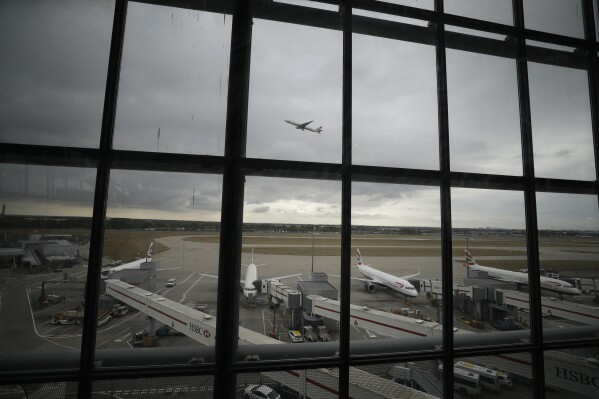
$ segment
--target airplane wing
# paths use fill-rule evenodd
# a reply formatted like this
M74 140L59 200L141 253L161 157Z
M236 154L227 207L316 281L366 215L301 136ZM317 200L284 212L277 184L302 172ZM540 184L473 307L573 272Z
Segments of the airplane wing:
M301 273L297 274L287 275L286 276L272 277L266 278L266 280L278 280L286 278L299 276L303 274Z
M383 285L384 287L384 283L377 279L370 279L355 277L350 277L350 279L364 282L368 282L379 285ZM340 275L328 274L330 276L341 278L341 276Z
M308 125L314 121L309 121L307 122L306 122L302 124L299 125L299 127L303 129L307 128Z
M420 275L420 270L418 267L418 273L412 274L410 275L400 276L400 278L407 280L407 279L415 277L419 275Z
M212 275L205 273L199 273L199 275L212 278L217 279L218 279L218 276Z

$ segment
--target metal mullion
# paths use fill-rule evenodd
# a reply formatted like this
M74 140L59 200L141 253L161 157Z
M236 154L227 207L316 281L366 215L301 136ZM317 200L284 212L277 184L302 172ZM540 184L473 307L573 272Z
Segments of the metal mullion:
M453 363L454 345L453 341L452 286L452 253L451 198L451 188L449 130L447 87L447 73L444 23L438 21L435 26L436 40L437 93L438 111L439 145L439 163L441 180L440 185L441 229L442 282L443 290L442 312L443 336L443 349L449 355L443 359L444 368L443 373L443 394L445 398L453 397ZM435 0L435 11L441 14L445 11L443 0Z
M113 150L110 155L110 169L154 171L155 172L170 172L193 173L216 174L222 174L224 170L224 157L218 156L181 154L171 153L156 153L137 151Z
M2 143L0 151L0 163L7 163L29 165L60 166L63 167L97 167L100 155L100 151L95 148L62 147L54 146Z
M591 119L595 160L596 182L599 181L599 95L599 63L597 59L597 51L591 46L591 50L587 51L588 65L588 77ZM583 15L586 40L591 43L595 43L596 37L593 1L588 1L583 1Z
M110 171L109 166L109 158L112 145L117 102L119 79L127 11L127 0L117 0L115 4L110 51L109 56L100 141L100 154L94 193L94 199L87 278L85 293L86 302L81 345L81 353L79 369L78 398L82 399L91 397L92 389L92 382L90 374L94 367L99 289L99 281L104 238L104 228Z
M380 13L426 21L431 21L436 22L439 18L439 14L434 11L429 10L381 1L365 0L353 0L351 3L353 8L359 9L367 11Z
M537 215L536 202L534 162L528 71L527 65L526 40L524 36L517 36L515 40L516 46L516 58L518 93L521 136L524 184L524 193L528 263L530 313L531 323L530 329L532 349L531 354L533 382L533 397L538 398L544 398L544 370L543 347L543 328L541 316L540 280ZM522 0L513 0L514 24L520 30L524 30L524 14Z
M231 13L233 9L234 0L214 0L210 1L202 0L132 0L132 2L146 4L169 7L170 8L176 8L219 13Z
M352 46L352 1L348 1L346 5L340 8L342 15L343 39L343 50L342 77L343 81L342 96L342 166L341 251L340 271L341 279L340 328L339 355L341 363L339 369L339 398L349 398L349 387L350 331L350 313L351 287L350 283L351 271L351 241L352 227L351 223L352 151L352 61L353 57Z
M239 294L238 284L240 276L243 212L244 180L239 161L246 155L247 116L252 23L251 1L236 0L231 33L229 83L227 98L227 106L225 150L225 167L223 175L223 188L221 214L221 230L220 234L218 282L217 289L217 321L215 355L216 363L216 370L213 395L219 398L234 398L236 393L236 374L232 371L231 366L235 360L236 350L238 344Z

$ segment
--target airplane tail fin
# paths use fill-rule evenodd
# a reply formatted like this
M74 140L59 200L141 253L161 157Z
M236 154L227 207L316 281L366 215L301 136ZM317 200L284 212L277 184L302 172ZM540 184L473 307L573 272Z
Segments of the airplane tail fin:
M357 265L355 266L363 266L363 263L361 254L358 248L357 250Z
M315 129L315 131L319 134L320 134L322 130L322 126Z
M464 251L466 255L465 263L462 265L467 267L469 266L472 266L477 264L475 260L471 254L468 250L464 250Z
M151 262L152 260L153 242L154 241L151 241L148 248L146 258L146 262Z

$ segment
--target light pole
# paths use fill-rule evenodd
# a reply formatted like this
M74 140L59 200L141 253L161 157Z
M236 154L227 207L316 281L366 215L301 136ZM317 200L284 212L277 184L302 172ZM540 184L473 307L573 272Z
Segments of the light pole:
M313 230L312 239L312 247L311 272L313 276L314 270L314 247L315 235L315 231L316 227L314 226Z

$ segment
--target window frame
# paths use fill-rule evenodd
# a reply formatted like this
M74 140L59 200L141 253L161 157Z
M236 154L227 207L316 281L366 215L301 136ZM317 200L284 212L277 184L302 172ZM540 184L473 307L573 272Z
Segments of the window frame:
M302 368L335 367L339 368L339 397L349 397L349 367L383 362L440 359L444 362L444 396L453 395L452 361L459 357L528 351L533 364L533 390L535 397L544 397L544 350L599 345L599 338L584 335L558 342L544 343L540 306L538 227L536 217L536 192L542 192L598 195L598 182L535 177L528 85L527 61L534 61L586 70L588 74L596 175L599 171L599 51L594 20L596 1L582 0L585 38L581 39L525 29L522 0L513 0L514 26L510 26L443 13L443 0L435 0L435 10L431 11L371 0L322 1L341 5L339 13L286 4L237 0L221 1L148 0L143 3L233 14L225 151L224 156L211 156L114 150L112 145L128 0L116 0L103 113L100 144L98 149L11 144L2 144L0 151L0 163L90 167L97 170L94 201L86 298L98 298L106 206L110 171L114 169L223 174L218 293L217 343L214 363L200 365L101 369L94 366L97 357L95 345L97 301L87 299L79 370L39 370L35 372L15 372L0 377L0 383L78 381L78 398L90 398L94 381L155 376L214 375L214 397L235 397L236 374L256 370L288 370ZM241 242L244 181L246 175L334 180L342 182L341 266L351 263L351 182L413 184L439 187L441 194L442 282L444 287L452 287L451 187L515 190L524 192L530 281L531 321L531 342L487 348L454 349L452 295L443 295L443 347L431 352L399 354L351 355L349 348L350 271L341 267L341 311L339 357L242 364L236 360L238 290L239 268L226 266L241 263ZM256 17L343 31L342 164L335 164L246 158L245 154L250 67L252 19ZM440 167L439 171L354 165L351 158L352 72L352 33L361 33L428 44L436 47ZM510 46L515 46L522 148L523 176L491 175L451 171L447 98L446 47L508 56ZM429 28L352 15L351 5L364 10L429 21ZM445 24L504 35L509 39L504 43L489 39L445 31ZM526 46L526 39L573 47L579 50L567 57L555 57L563 51Z

